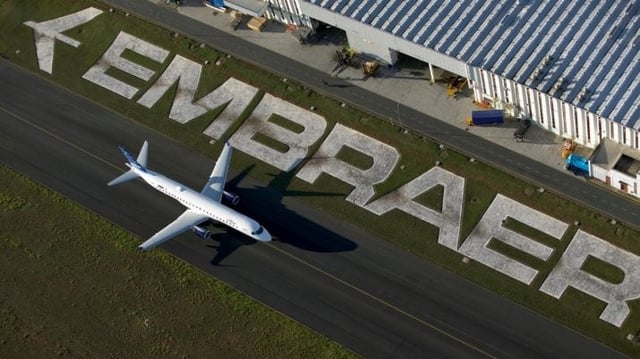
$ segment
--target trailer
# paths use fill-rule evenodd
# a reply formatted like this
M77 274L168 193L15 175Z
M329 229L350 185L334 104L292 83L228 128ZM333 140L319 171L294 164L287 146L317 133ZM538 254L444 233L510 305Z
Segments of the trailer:
M467 125L488 125L492 124L496 125L500 125L504 123L504 114L503 110L479 110L475 111L472 111L472 116L467 119Z

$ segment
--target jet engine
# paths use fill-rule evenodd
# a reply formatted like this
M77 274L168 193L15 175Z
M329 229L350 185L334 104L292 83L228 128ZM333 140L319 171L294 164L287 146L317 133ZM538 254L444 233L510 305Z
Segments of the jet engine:
M222 193L224 194L224 198L228 201L234 206L238 204L240 199L239 195L229 192L225 191Z
M206 240L212 239L212 235L211 232L204 227L198 226L194 226L193 225L192 230L194 233L194 234L203 239Z

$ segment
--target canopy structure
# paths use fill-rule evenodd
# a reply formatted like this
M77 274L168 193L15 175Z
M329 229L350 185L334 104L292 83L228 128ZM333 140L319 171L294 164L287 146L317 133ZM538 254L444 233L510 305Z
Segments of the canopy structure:
M258 17L262 16L268 7L268 3L260 0L209 0L208 2L216 7L221 8L227 7L238 11L244 14L250 15L254 17Z

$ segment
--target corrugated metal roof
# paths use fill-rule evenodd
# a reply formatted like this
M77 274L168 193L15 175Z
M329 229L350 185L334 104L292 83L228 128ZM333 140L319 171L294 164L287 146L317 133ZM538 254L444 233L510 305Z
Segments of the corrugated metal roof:
M637 1L621 0L522 0L516 1L490 0L302 0L461 60L469 64L503 76L630 127L640 129L640 6Z

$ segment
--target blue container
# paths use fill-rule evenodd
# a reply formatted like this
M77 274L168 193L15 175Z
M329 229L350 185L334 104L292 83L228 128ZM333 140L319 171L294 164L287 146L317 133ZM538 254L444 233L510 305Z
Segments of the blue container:
M503 110L481 110L477 111L472 111L472 124L475 125L500 124L504 124L504 114Z
M585 158L581 156L574 154L570 154L567 158L565 168L568 170L572 171L577 175L583 175L587 176L590 172L590 161Z

